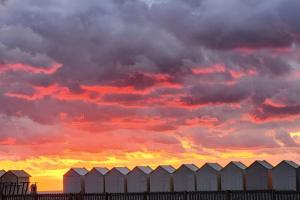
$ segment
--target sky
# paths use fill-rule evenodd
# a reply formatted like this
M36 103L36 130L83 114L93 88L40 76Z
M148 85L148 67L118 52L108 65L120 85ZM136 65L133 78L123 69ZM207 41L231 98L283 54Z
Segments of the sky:
M285 158L300 163L300 0L294 0L151 0L46 0L2 0L0 4L0 167L6 169L24 169L32 175L31 181L38 183L38 190L62 190L62 175L71 167L102 167L148 165L155 167L160 164L171 164L176 167L183 163L196 163L199 167L206 162L218 162L223 166L232 160L239 160L248 165L255 160L265 159L274 165Z

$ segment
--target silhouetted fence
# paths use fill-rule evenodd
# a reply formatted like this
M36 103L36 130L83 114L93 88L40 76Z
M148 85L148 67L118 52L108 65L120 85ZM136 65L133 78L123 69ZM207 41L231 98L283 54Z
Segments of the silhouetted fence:
M136 193L104 194L53 194L13 195L2 195L0 200L300 200L300 191L219 191L217 192L181 192L159 193Z

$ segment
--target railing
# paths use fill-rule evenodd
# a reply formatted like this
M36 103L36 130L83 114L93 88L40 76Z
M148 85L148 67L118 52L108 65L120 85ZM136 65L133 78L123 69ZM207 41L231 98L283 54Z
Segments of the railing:
M63 194L65 193L57 194L38 194L16 195L4 195L0 196L0 200L300 200L300 191L219 191L217 192L181 192L159 193L127 193L111 194L107 193L103 194Z
M0 195L20 195L27 194L28 192L29 187L30 183L28 182L21 182L17 183L13 182L0 182Z

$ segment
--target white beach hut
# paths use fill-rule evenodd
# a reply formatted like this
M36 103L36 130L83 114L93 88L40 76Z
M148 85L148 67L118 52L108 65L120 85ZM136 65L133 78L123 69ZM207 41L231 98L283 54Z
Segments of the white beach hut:
M150 174L153 170L148 166L138 166L136 167L128 173L127 178L127 190L129 193L140 192L149 192L150 186L149 180L150 178Z
M205 163L201 168L197 170L196 175L197 191L217 191L221 189L221 181L220 172L222 169L222 167L217 163Z
M127 174L131 171L126 167L113 167L105 176L105 191L108 193L123 193L127 192Z
M104 193L105 191L105 174L109 171L107 168L99 167L95 167L89 171L85 176L84 178L85 186L85 193Z
M226 190L244 190L245 188L245 171L247 167L242 163L237 161L232 161L224 167L221 171L221 188L223 191Z
M72 168L66 172L63 177L63 192L66 193L80 193L84 192L84 177L88 172L88 170L84 168Z
M169 165L160 165L162 166L158 166L150 175L150 191L153 192L169 192L173 191L173 182L172 173L174 173L175 169L175 168Z
M182 164L173 174L174 190L175 192L186 191L196 191L196 172L198 169L198 167L193 164Z
M299 165L296 163L292 161L285 160L281 162L272 169L272 177L273 189L278 190L297 190L298 186L298 182L297 180L299 177Z
M267 190L272 189L272 180L271 171L273 167L271 164L264 160L258 160L253 163L247 168L245 173L246 177L246 189L249 190Z

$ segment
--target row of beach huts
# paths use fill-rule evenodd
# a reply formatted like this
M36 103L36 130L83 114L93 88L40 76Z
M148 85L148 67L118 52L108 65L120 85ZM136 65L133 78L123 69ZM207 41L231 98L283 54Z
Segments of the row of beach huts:
M227 164L224 168L217 163L206 163L200 168L193 164L183 164L177 169L169 165L163 165L159 166L154 170L147 166L138 166L130 170L125 167L115 167L109 170L107 168L95 167L89 171L84 168L72 168L64 174L63 181L63 187L64 193L128 193L155 192L171 192L194 191L200 191L255 190L300 190L300 168L298 164L292 161L284 160L274 167L269 162L264 161L256 161L248 167L242 163L237 161L233 161Z

